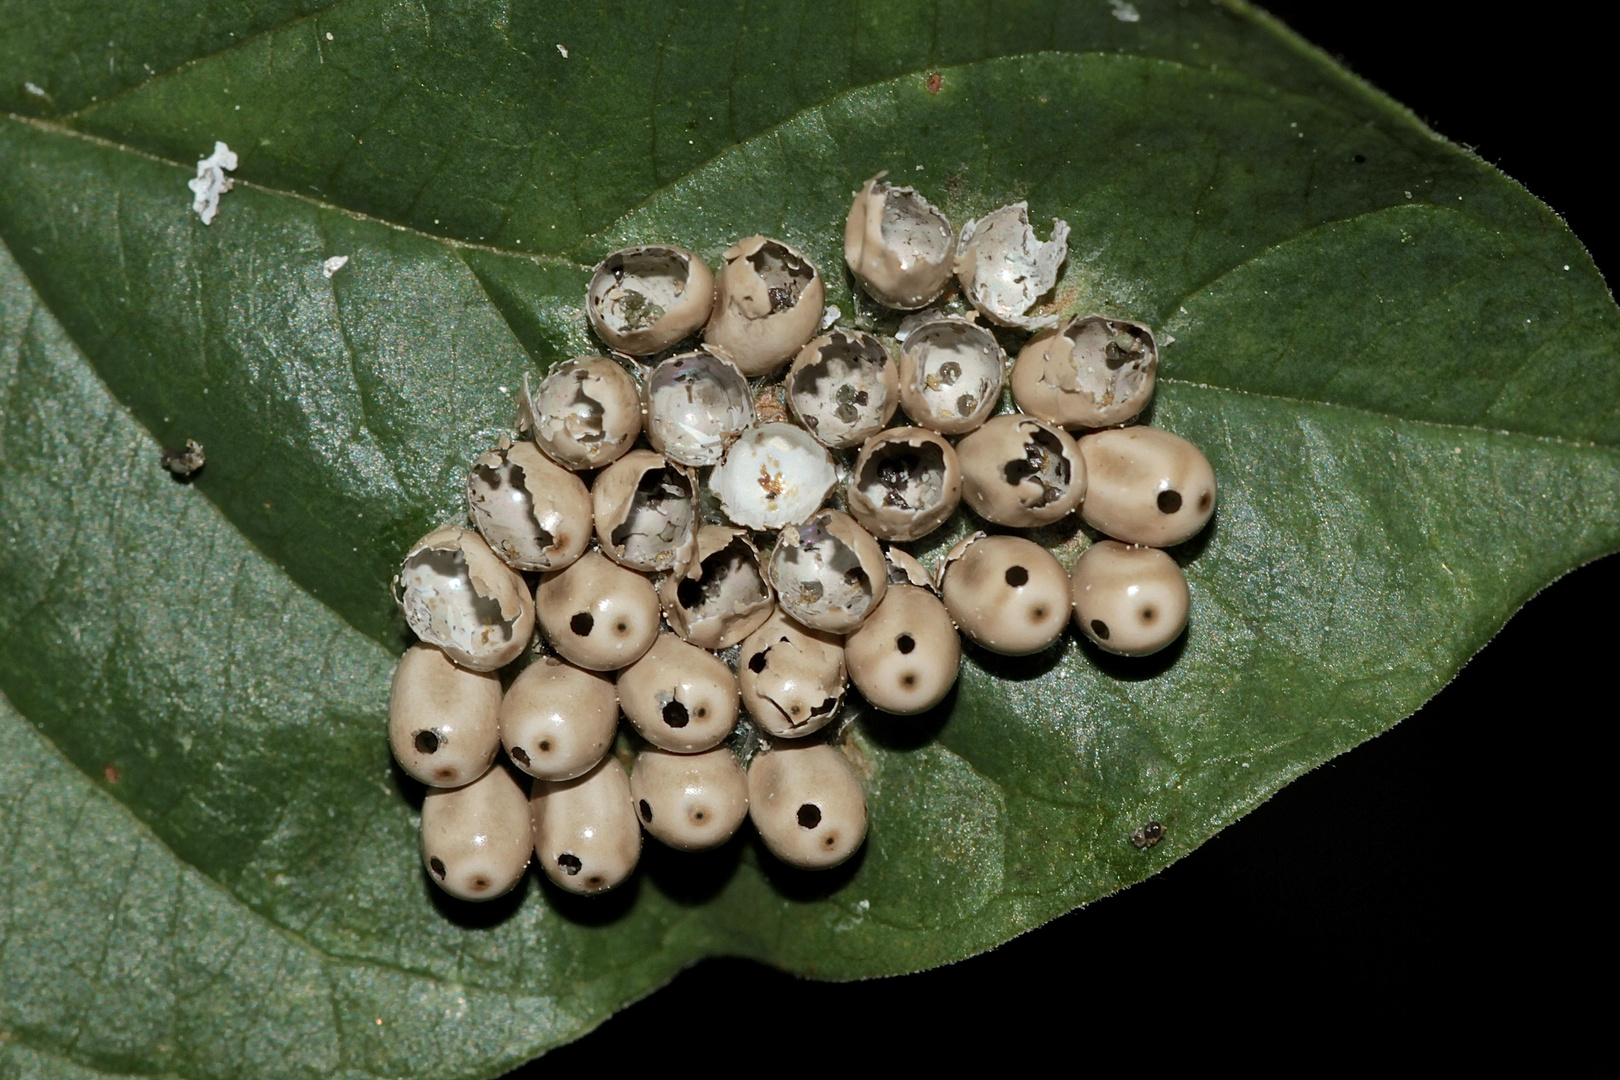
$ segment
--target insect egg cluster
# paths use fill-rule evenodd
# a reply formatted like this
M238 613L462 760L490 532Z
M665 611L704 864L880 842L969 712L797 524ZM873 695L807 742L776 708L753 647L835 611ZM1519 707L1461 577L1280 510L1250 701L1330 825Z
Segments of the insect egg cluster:
M418 640L401 658L392 687L388 734L399 767L429 788L421 812L422 857L431 881L458 898L486 901L518 885L532 858L557 887L585 896L613 889L635 870L645 833L679 851L722 845L748 820L773 856L802 869L838 866L862 847L868 826L862 767L847 736L851 687L874 709L911 716L940 705L956 683L965 637L993 653L1024 656L1051 647L1072 618L1083 635L1107 652L1138 657L1163 649L1183 632L1191 597L1179 564L1165 550L1199 533L1214 511L1217 485L1208 461L1189 441L1137 422L1154 391L1159 347L1146 325L1101 314L1060 318L1039 308L1067 254L1065 222L1040 242L1022 203L997 209L958 230L920 194L876 176L857 193L845 224L845 263L861 291L899 318L828 328L821 270L784 241L754 235L727 249L717 270L681 246L651 243L611 253L593 272L584 309L604 353L561 362L522 400L517 429L472 462L465 482L469 522L438 527L409 549L394 583L398 604ZM1071 568L1019 531L1077 515L1098 536ZM932 575L901 545L926 539L964 507L988 526L955 543ZM1033 333L1010 362L1002 341L1012 332ZM996 414L1007 388L1018 411Z

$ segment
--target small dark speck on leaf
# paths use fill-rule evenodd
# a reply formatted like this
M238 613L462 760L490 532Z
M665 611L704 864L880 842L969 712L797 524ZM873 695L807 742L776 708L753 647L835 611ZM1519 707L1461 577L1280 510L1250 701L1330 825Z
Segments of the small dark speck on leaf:
M115 784L119 782L121 775L120 771L116 765L108 764L103 768L103 774L107 782L111 784Z
M1139 850L1145 850L1154 846L1164 837L1164 827L1158 821L1151 821L1131 832L1129 838L1131 843Z
M183 447L163 449L160 455L160 465L176 479L182 481L188 480L204 467L206 458L203 446L194 440L188 439Z
M941 73L937 72L933 72L928 75L925 85L928 93L933 94L937 94L941 91L943 84L943 77Z

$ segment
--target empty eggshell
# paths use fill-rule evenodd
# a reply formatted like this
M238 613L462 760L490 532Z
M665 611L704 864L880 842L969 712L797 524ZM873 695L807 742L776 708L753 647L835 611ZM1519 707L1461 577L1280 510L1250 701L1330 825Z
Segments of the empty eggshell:
M531 443L502 440L501 444L479 456L469 473L465 486L470 517L488 544L508 565L521 570L557 570L579 558L590 540L592 511L589 493L578 476L552 461Z
M1125 423L1136 417L1151 399L1155 387L1158 351L1152 332L1142 323L1093 315L1072 319L1058 330L1037 336L1025 345L1013 366L1010 381L1013 397L1022 411L1063 428L1101 428Z
M728 448L724 461L710 473L709 485L726 516L737 524L756 530L778 529L793 522L802 521L820 507L837 482L837 469L828 451L803 429L788 423L768 423L747 430Z
M883 429L898 408L898 368L880 339L858 330L835 329L810 341L799 352L786 377L788 403L794 415L821 444L836 448L854 446Z
M844 633L859 625L881 600L887 585L887 569L879 543L850 516L837 510L823 510L806 519L801 525L782 528L767 569L781 608L804 626L833 633Z
M706 524L697 533L696 556L684 574L669 574L660 579L657 587L664 614L672 628L688 641L703 648L717 650L739 643L768 619L774 605L774 595L761 565L759 553L746 530Z
M694 555L699 515L699 493L697 481L689 469L670 462L654 451L638 450L626 454L603 470L596 478L591 489L596 531L603 552L620 564L640 571L683 571Z
M888 540L915 540L932 532L950 518L960 501L962 490L962 470L956 449L938 433L920 427L900 427L884 431L866 440L846 480L845 493L850 512L872 535Z
M731 361L706 350L669 357L652 370L645 383L646 432L649 443L671 460L694 467L714 464L721 459L727 446L755 421L754 397L744 376Z
M982 315L999 325L1034 330L1056 325L1057 317L1051 314L1035 317L1027 314L1041 296L1051 291L1057 282L1059 268L1067 256L1068 223L1055 218L1050 242L1039 242L1028 218L1028 203L1021 202L996 209L979 220L970 220L963 225L954 268L969 300Z
M799 251L782 242L761 236L751 236L724 252L725 264L718 277L714 313L704 331L704 343L722 349L746 376L762 375L780 367L816 334L822 319L825 301L824 283L816 269Z
M947 218L910 187L896 187L885 181L886 172L869 180L855 198L846 220L844 251L847 265L869 295L888 308L913 311L930 303L944 291L953 270L955 235Z
M1087 490L1086 464L1072 437L1061 428L1029 416L1012 414L993 417L977 430L963 438L956 448L962 464L962 496L972 510L988 521L1020 528L1030 528L1058 521L1079 506Z
M705 263L692 252L671 245L645 245L614 251L595 268L587 293L586 312L594 330L610 347L634 356L646 356L670 347L696 332L709 319L714 298L714 278Z
M553 459L573 470L603 467L629 450L642 428L642 394L633 377L616 361L599 355L570 360L552 369L528 400L529 420L536 444Z
M395 597L410 627L420 639L443 649L455 662L475 671L492 671L514 660L531 641L536 615L523 578L501 561L475 531L447 525L431 532L412 547L394 581Z
M950 317L922 321L910 328L902 344L899 361L899 390L902 407L916 424L946 434L962 434L979 426L998 404L1005 372L1006 356L992 332L970 320Z

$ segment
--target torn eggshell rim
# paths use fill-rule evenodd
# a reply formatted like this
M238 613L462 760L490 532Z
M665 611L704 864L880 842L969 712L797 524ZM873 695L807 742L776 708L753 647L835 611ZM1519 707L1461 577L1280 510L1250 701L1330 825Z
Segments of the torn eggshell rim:
M1027 201L1020 201L994 209L980 218L967 220L963 225L956 248L956 274L964 295L971 305L988 320L997 325L1029 331L1053 328L1058 322L1058 317L1054 312L1030 318L1026 313L1038 305L1041 297L1054 290L1061 277L1060 271L1068 256L1067 238L1071 229L1065 219L1054 217L1051 238L1044 242L1039 239L1029 218ZM1051 266L1051 280L1031 296L1022 309L1010 315L995 312L982 304L972 283L963 277L964 255L972 250L972 241L978 226L990 218L1007 210L1017 211L1018 222L1035 248L1030 257L1032 263L1038 264L1049 247L1056 245L1062 250ZM977 282L979 259L976 254L966 264L973 282ZM1040 284L1043 275L1034 275L1036 284Z

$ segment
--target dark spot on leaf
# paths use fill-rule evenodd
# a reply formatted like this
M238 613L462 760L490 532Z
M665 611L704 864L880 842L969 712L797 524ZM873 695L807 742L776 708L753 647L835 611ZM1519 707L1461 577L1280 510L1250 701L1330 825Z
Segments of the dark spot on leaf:
M1139 850L1144 850L1153 846L1161 840L1164 834L1164 828L1158 821L1150 821L1132 832L1129 837L1131 843Z
M1109 639L1109 629L1106 623L1101 620L1095 619L1091 621L1091 628L1095 636L1100 639L1105 640Z
M1161 513L1168 514L1173 514L1179 511L1182 505L1182 497L1179 492L1172 489L1159 492L1157 499L1157 506Z
M639 813L644 822L651 823L653 819L653 811L648 801L643 799L638 802Z
M1365 163L1367 159L1363 154L1357 153L1353 158L1354 163L1359 164Z
M429 861L430 868L433 874L441 880L445 879L447 871L445 865L441 859L434 855Z
M899 652L903 654L908 654L912 652L915 647L915 640L910 634L902 633L896 640L896 646Z
M750 670L756 674L761 672L765 669L767 662L766 652L756 652L749 660L748 665Z
M591 633L594 626L594 617L588 612L579 612L571 618L569 625L572 632L579 636L587 636Z
M1019 564L1006 569L1004 577L1007 585L1014 588L1020 588L1029 582L1029 573L1027 569Z
M686 706L678 701L671 701L663 707L662 717L667 726L674 728L680 728L686 726L689 721L689 715Z
M415 749L421 754L433 754L439 749L440 741L438 734L432 730L423 730L416 733L413 740Z
M820 824L822 816L820 808L813 803L805 803L798 808L797 815L798 825L811 830Z
M932 72L927 77L925 84L925 88L929 94L937 94L941 91L943 84L943 77L941 73L937 72Z
M111 784L115 784L119 782L121 775L120 771L116 765L109 764L104 767L103 774L107 782Z
M564 873L570 876L577 875L582 867L582 861L575 855L571 853L563 853L557 857L557 864Z

